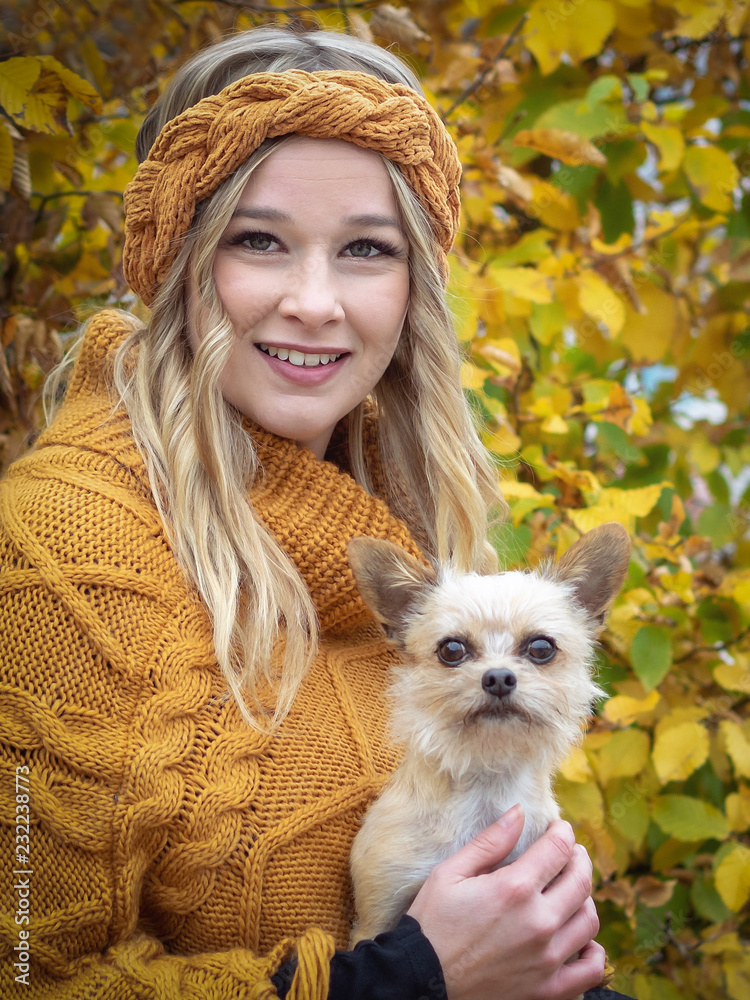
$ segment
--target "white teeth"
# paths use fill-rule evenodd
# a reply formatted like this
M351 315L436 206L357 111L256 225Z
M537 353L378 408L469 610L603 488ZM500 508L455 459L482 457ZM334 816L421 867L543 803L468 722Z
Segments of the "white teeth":
M287 361L296 366L315 367L319 365L325 365L338 360L343 355L339 354L306 354L302 352L271 346L260 342L257 346L265 353L272 357L276 357L280 360Z

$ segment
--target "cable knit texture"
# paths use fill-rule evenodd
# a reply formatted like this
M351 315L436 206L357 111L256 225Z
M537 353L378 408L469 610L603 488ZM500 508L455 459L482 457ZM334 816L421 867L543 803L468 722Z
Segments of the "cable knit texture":
M125 192L125 237L122 266L126 280L146 304L151 304L192 222L196 204L210 196L267 138L295 134L319 138L337 138L379 152L398 165L427 213L439 246L446 254L452 245L458 225L460 164L456 147L436 112L423 97L405 85L388 83L360 72L290 70L283 73L252 74L232 83L217 95L207 97L166 124Z
M0 993L3 997L133 1000L264 998L276 995L268 977L296 950L300 967L289 997L325 999L331 953L346 942L352 915L347 856L361 816L397 761L385 738L384 688L391 655L357 593L344 551L349 538L361 534L390 539L418 555L404 525L338 467L263 431L258 442L265 475L252 495L257 510L297 565L313 596L323 629L320 651L287 719L275 736L257 734L244 724L216 663L208 614L181 574L165 537L125 412L113 409L103 377L107 355L127 330L117 314L104 312L90 322L65 404L30 454L14 464L0 487L0 723L2 827ZM19 930L12 861L16 856L14 776L17 766L30 767L30 985L15 982Z

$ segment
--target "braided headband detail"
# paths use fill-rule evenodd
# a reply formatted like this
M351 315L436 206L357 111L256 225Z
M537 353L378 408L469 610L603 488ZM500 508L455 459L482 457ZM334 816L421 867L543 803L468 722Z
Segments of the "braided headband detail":
M436 112L422 96L402 84L391 84L357 71L288 72L251 74L235 82L216 95L205 98L165 125L149 153L125 191L125 237L122 266L127 283L150 306L176 255L182 238L191 226L196 204L210 196L267 138L295 134L318 138L337 138L380 153L397 164L428 215L436 239L444 254L450 250L458 226L460 165L456 147Z

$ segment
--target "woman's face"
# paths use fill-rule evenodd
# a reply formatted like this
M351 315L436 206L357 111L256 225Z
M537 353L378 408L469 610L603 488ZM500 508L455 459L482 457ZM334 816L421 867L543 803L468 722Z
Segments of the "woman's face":
M237 334L235 344L222 378L222 392L227 401L264 428L310 449L322 459L336 423L370 394L390 362L402 330L409 299L408 246L386 168L377 154L343 141L297 137L268 156L252 174L217 249L213 273L218 294Z

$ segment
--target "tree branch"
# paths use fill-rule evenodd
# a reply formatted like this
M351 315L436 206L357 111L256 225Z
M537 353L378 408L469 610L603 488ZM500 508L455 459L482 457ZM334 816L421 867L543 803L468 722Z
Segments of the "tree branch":
M511 31L502 47L493 60L462 92L445 113L440 116L445 124L449 117L482 86L496 65L505 55L515 40L529 16L528 12L524 14Z
M346 13L348 8L361 8L374 7L380 0L332 0L332 2L314 2L307 4L299 3L293 6L285 7L277 7L250 0L215 0L215 2L237 9L263 13L301 14L307 11L336 11ZM194 0L171 0L174 5L194 2Z

